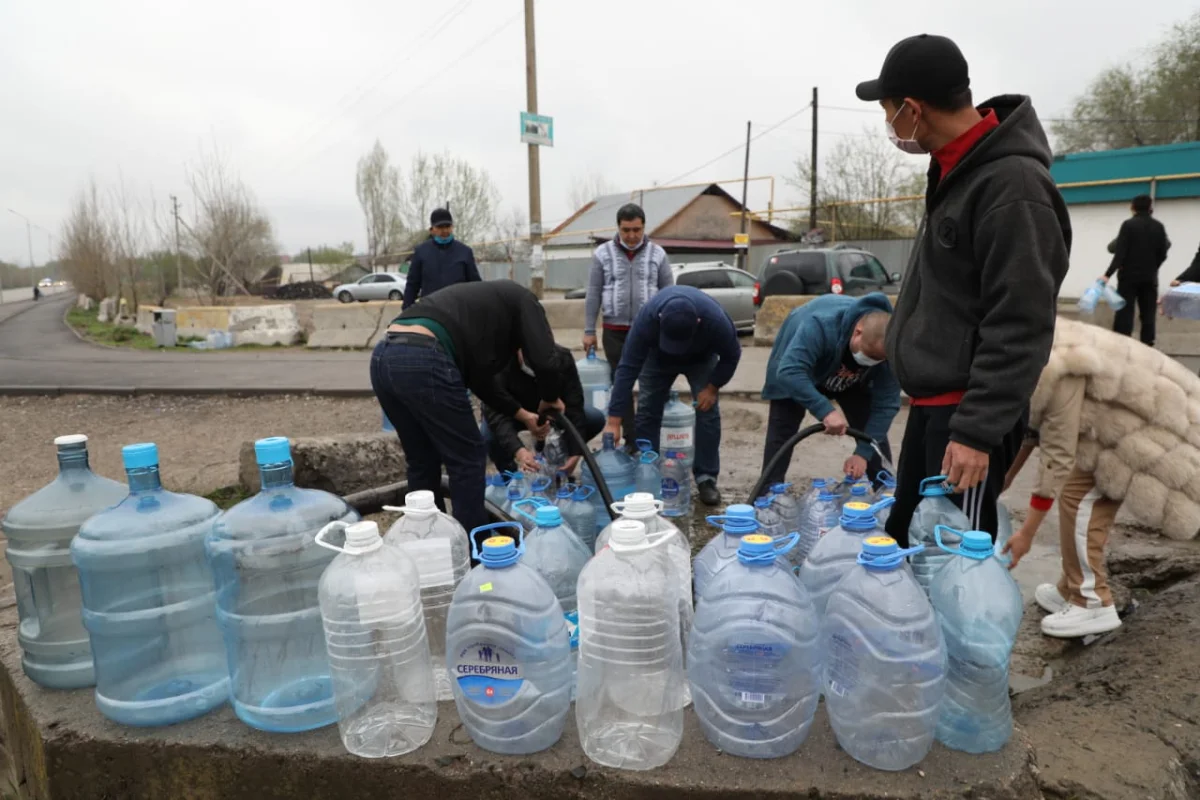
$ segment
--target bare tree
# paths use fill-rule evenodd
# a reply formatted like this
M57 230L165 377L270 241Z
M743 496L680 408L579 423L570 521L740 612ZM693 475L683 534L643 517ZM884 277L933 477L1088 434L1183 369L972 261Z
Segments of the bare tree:
M356 173L356 192L365 217L367 236L367 251L373 270L382 255L391 253L400 246L403 239L403 227L399 216L401 176L399 170L391 166L389 156L377 139L371 150L359 160Z
M96 181L92 180L75 198L60 235L60 257L66 277L79 292L97 300L114 295L120 289L114 245Z
M142 257L146 249L148 229L142 206L121 176L116 187L111 190L106 222L113 249L113 259L118 281L118 296L128 292L131 313L136 314L139 304L139 281L142 276Z
M586 175L576 175L572 180L568 197L569 206L572 213L576 212L590 202L604 195L617 193L618 189L599 173L593 172Z
M400 197L400 218L405 229L412 232L425 231L429 226L429 216L433 209L449 204L454 219L457 238L468 243L474 242L495 227L496 209L500 201L499 192L486 170L444 153L440 154L427 154L420 151L413 157L407 177L402 175Z
M498 221L487 247L476 255L483 260L506 262L509 266L508 273L509 279L515 279L515 265L529 260L531 251L528 235L528 224L526 214L518 207L512 206Z

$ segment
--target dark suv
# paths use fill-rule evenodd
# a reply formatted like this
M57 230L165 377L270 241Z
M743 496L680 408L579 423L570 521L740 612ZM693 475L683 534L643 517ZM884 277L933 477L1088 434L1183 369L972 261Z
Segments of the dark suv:
M818 295L831 293L857 296L879 291L893 295L899 292L900 273L889 273L872 253L847 246L834 246L829 248L786 250L770 255L759 270L755 299L755 304L761 304L763 299L772 295Z

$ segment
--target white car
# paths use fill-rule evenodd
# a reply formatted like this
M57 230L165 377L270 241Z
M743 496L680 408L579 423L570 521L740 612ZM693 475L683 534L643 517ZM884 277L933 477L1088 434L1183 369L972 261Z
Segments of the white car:
M381 272L367 275L353 283L339 285L333 291L333 296L343 303L349 303L354 301L365 302L369 300L389 300L398 301L402 299L406 284L406 277L398 273Z
M40 280L38 286L42 288L46 288L51 287L55 285L54 281L48 277Z

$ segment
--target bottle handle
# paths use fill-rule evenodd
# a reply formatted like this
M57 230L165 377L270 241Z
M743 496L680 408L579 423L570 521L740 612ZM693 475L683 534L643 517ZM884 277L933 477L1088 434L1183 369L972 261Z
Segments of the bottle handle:
M882 469L876 474L876 479L879 483L884 484L895 481L895 475L888 470Z
M793 532L774 540L774 548L776 556L785 554L791 551L798 544L800 536L799 532Z
M648 439L641 438L635 440L635 444L640 451L645 452L652 451L653 447L652 442Z
M865 557L864 553L860 552L856 559L856 564L864 566L873 566L890 567L899 566L909 556L925 551L926 547L922 544L918 544L906 549L902 549L890 554L884 556L870 557Z
M525 517L531 522L536 523L534 515L525 511L521 506L531 506L535 509L540 507L545 504L541 498L533 497L528 497L512 503L512 508L519 514Z
M869 507L870 513L874 515L883 510L895 504L896 501L894 496L886 496Z
M588 501L595 492L596 491L595 487L589 486L579 486L575 491L583 493L581 500Z
M481 561L481 547L477 535L506 528L511 528L515 529L514 539L517 543L517 549L518 553L524 554L524 530L519 522L504 521L477 527L471 530L469 537L473 558L477 561Z
M617 514L623 516L626 510L628 503L624 500L616 501L609 507ZM653 503L654 509L656 514L661 514L665 507L663 500L654 500ZM586 487L590 489L592 487Z
M938 547L945 552L960 556L965 555L959 546L957 548L945 545L942 540L941 533L944 530L958 535L961 539L963 535L962 532L945 525L939 524L934 526L934 533L935 541Z
M332 544L326 541L324 537L334 529L344 531L351 524L340 520L335 520L327 524L320 529L316 535L314 540L316 544L326 549L339 553L345 552L345 549Z
M953 490L953 485L947 482L948 475L935 475L922 480L919 485L919 494L922 496L927 496L928 487L932 485L943 485Z

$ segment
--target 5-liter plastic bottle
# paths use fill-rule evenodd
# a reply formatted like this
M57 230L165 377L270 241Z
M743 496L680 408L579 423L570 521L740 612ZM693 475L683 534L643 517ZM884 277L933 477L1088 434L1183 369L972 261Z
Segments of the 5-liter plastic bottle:
M517 523L495 523L472 530L472 547L478 547L477 536L495 531L475 553L479 563L459 585L449 611L447 646L457 711L469 735L478 746L497 753L521 755L540 751L555 745L562 733L570 705L572 688L569 636L562 609L546 581L533 569L520 561L524 548L518 549L514 539L500 532L523 533Z
M418 567L402 547L385 545L373 520L348 524L341 522L330 523L317 536L316 543L339 553L325 570L318 585L322 623L331 669L333 693L341 741L350 753L370 759L401 755L415 750L430 740L437 719L437 700ZM324 539L335 528L345 529L345 547L336 547Z
M79 577L70 555L71 542L83 522L96 513L121 501L129 493L126 485L97 475L89 469L86 435L72 435L55 438L60 473L53 481L14 505L0 523L7 540L6 558L11 566L19 617L18 642L22 650L22 665L28 678L43 686L58 689L81 688L95 684L92 651L81 617L82 603Z
M802 520L800 515L801 507L801 501L790 493L791 483L776 483L770 486L770 492L773 498L773 505L780 515L782 519L785 533L795 532L799 530Z
M540 474L532 480L529 496L543 500L550 501L553 490L553 478L544 474Z
M118 723L135 726L166 725L197 717L226 702L229 695L229 676L222 639L215 618L215 594L203 544L219 512L214 503L204 498L165 491L160 482L157 446L148 443L125 446L122 453L131 492L122 502L86 520L72 543L71 556L79 570L83 602L83 621L90 634L96 674L96 702L101 713Z
M590 552L594 550L596 532L595 525L595 511L590 499L595 490L593 487L585 487L568 484L560 490L557 505L562 515L564 524L571 529ZM562 496L565 489L567 496Z
M660 459L658 454L651 449L651 441L644 439L639 439L637 443L640 453L635 469L635 488L637 493L648 493L661 500L662 492L662 475L658 463Z
M736 504L727 507L725 515L705 517L708 523L720 528L721 532L713 536L693 561L693 584L695 597L697 601L703 596L705 590L712 579L724 566L736 560L741 538L746 535L756 533L759 527L753 506L742 504Z
M319 579L334 554L316 544L315 535L331 521L356 522L360 516L339 497L326 492L295 487L289 441L281 436L255 441L262 491L219 515L206 541L206 552L217 590L217 619L224 637L231 682L231 701L237 716L252 727L272 732L299 732L333 724L337 720L318 598Z
M788 554L790 562L802 572L806 561L819 541L838 524L840 504L836 495L823 479L816 479L813 486L818 486L818 491L805 506L804 514L799 531L800 539L797 547Z
M904 564L904 556L921 546L905 552L888 536L873 536L863 540L859 560L830 595L822 625L821 646L824 654L823 687L826 708L839 745L856 760L880 770L901 771L922 761L932 745L946 683L946 649L938 620L923 591Z
M690 462L682 452L667 452L661 464L662 485L661 483L661 497L664 502L664 515L677 520L681 529L690 528L690 520L692 512L692 483Z
M944 547L947 528L937 526L934 537L952 556L933 579L930 596L944 636L948 658L946 689L936 733L938 741L952 749L973 753L992 752L1001 749L1012 735L1013 723L1008 689L1010 656L1023 613L1023 603L1019 588L1006 567L995 558L991 538L986 532L954 531L961 543L959 548Z
M869 485L865 483L855 483L850 487L849 491L844 500L843 505L848 502L866 503L871 505L872 501L871 494Z
M830 594L846 574L854 569L864 539L880 533L875 516L878 511L894 503L894 499L887 499L872 506L865 503L847 503L843 508L839 523L816 543L800 570L800 579L807 589L818 614L824 614Z
M517 503L517 511L531 522L533 527L525 536L523 543L523 563L537 571L548 584L566 613L576 610L576 592L579 573L590 558L592 554L574 532L565 524L558 508L552 505L536 506L531 498Z
M676 602L666 536L650 542L640 520L617 520L608 544L585 568L579 578L579 657L576 717L581 745L588 758L605 766L643 771L664 765L674 755L682 739L686 681Z
M487 485L485 491L485 500L491 503L499 509L503 509L508 499L507 486L508 479L503 475L496 473L492 473L487 476Z
M910 561L914 576L928 595L933 578L941 567L951 558L950 554L938 548L934 536L935 527L941 525L950 529L945 535L946 544L957 545L959 541L956 531L969 529L970 525L968 518L948 497L953 491L945 482L947 476L934 476L920 481L920 493L923 498L914 512L909 527L910 545L922 544L923 549L915 553Z
M428 635L437 699L444 702L453 699L449 677L446 668L446 615L456 587L470 569L470 546L466 532L454 518L439 511L436 507L434 493L430 491L417 491L406 494L404 507L385 506L384 510L399 512L403 514L387 531L385 543L403 550L416 566L420 581L420 593L425 615L425 627Z
M664 407L660 429L660 452L680 453L689 466L694 462L695 446L696 413L692 405L679 400L678 391L671 390L668 403Z
M634 459L622 450L617 449L614 435L606 432L602 438L602 449L594 454L595 461L612 498L621 498L636 491ZM598 490L592 496L592 501L595 512L595 531L599 532L609 521L609 516L603 505L603 498ZM583 485L595 488L596 484L589 467L585 466L581 471Z
M998 521L997 526L997 534L994 547L995 556L1006 567L1012 563L1012 554L1003 553L1003 549L1013 534L1013 529L1011 517L1006 505L1002 501L996 500L996 507Z
M529 489L522 471L518 471L505 473L508 480L506 488L506 499L501 509L511 517L515 515L512 509L512 504L529 496Z
M588 350L585 357L580 359L575 362L584 397L584 403L602 412L607 412L611 384L610 367L607 361L597 358L594 346Z
M780 511L779 507L775 505L775 496L769 493L754 500L755 514L759 524L759 531L765 535L775 539L785 536L789 531L786 530L786 523Z
M747 758L775 758L793 753L808 736L820 694L819 620L806 591L780 559L800 538L794 532L781 543L755 533L741 538L737 560L715 578L698 605L688 651L688 675L697 715L707 739L723 752Z

